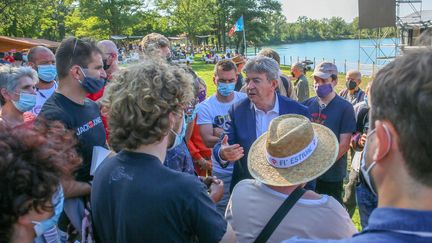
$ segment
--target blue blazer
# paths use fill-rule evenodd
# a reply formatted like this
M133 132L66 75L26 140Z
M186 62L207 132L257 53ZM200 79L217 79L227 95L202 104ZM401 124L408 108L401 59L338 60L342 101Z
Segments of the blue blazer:
M234 104L229 111L231 121L229 129L225 131L228 136L228 142L230 145L235 144L240 144L244 150L244 157L234 163L234 168L230 188L230 192L238 182L244 179L252 178L248 170L247 163L247 157L251 146L257 138L256 133L256 123L255 110L250 100L247 98ZM288 114L299 114L311 118L308 108L293 100L283 96L277 95L279 103L279 115ZM215 145L213 149L213 156L219 163L219 152L221 145L221 141Z

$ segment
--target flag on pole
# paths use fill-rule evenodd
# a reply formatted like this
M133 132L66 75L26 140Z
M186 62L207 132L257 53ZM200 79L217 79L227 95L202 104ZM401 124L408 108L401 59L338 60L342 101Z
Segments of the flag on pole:
M235 32L242 31L244 30L244 26L243 17L242 15L231 28L229 32L228 31L228 36L231 37L233 36Z

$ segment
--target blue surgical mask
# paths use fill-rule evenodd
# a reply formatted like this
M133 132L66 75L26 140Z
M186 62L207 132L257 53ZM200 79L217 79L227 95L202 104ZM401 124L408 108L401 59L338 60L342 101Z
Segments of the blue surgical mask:
M368 108L369 106L368 99L368 95L365 95L364 98L365 103Z
M219 94L226 97L232 94L232 93L235 89L235 87L236 83L224 83L218 82L218 86L217 91L218 89Z
M180 145L182 142L185 136L186 131L187 127L187 125L185 117L183 115L183 124L182 129L179 134L172 129L171 128L171 132L175 134L175 137L176 135L173 145L167 150L170 150Z
M193 121L195 118L199 110L200 105L199 107L199 105L195 105L195 106L190 114L186 114L186 123L188 124L192 122L193 122Z
M23 55L22 57L23 61L27 63L28 61L28 56L27 55Z
M79 81L81 85L88 93L92 94L96 93L102 89L105 85L106 81L103 79L94 78L86 75L81 67L79 67L82 73L83 73L84 79L83 81L79 80Z
M63 210L64 196L63 190L61 184L58 188L58 189L54 195L52 197L52 204L54 208L53 216L45 220L41 221L33 221L31 222L35 224L34 229L36 233L37 236L40 236L48 230L52 228L52 227L56 225Z
M12 101L14 105L16 108L17 109L22 112L26 112L32 109L36 104L36 94L22 92L18 95L20 96L18 101Z
M49 65L38 65L37 67L38 75L39 79L45 82L51 82L56 79L57 74L56 67L57 66L48 64Z

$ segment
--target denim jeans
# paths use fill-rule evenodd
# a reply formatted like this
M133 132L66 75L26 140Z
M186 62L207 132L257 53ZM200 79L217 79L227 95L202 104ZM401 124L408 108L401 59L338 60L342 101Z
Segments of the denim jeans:
M365 183L365 182L361 180L359 184L357 185L356 190L356 195L357 201L360 217L362 228L364 229L368 224L369 217L374 209L377 208L378 198L373 194Z

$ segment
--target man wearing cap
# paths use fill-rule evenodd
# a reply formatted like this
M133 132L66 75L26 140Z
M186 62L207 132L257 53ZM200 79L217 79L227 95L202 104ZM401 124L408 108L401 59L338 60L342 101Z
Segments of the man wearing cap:
M356 70L351 70L347 72L346 77L346 89L342 90L339 94L340 96L348 101L353 105L355 105L363 101L364 99L365 93L359 86L361 82L361 76L362 76L360 72Z
M229 114L231 121L223 140L215 145L213 151L213 157L224 167L228 166L229 162L235 162L230 189L232 189L240 180L252 178L247 168L247 155L252 144L256 139L267 130L272 119L284 114L299 114L310 117L310 113L306 107L286 97L276 94L276 89L278 86L279 70L279 66L276 61L268 57L262 56L258 56L249 60L246 64L244 68L246 75L246 90L248 98L234 104L230 109Z
M346 153L350 147L351 136L356 130L356 124L353 106L349 102L337 95L334 89L337 83L337 68L333 63L327 62L323 62L316 66L313 74L314 82L314 86L317 96L306 100L303 104L309 107L312 117L312 121L330 128L334 133L338 139L339 143L339 152L334 165L325 173L316 180L316 192L332 196L342 204L343 181L347 172L347 157Z
M299 102L302 102L309 98L309 86L308 81L305 75L304 74L304 66L302 63L298 62L293 65L292 66L291 71L292 77L296 79L294 83L294 89L297 96Z
M429 123L432 119L432 108L431 104L432 94L432 71L427 68L432 62L432 51L429 47L422 50L414 50L396 59L382 68L377 74L371 87L370 127L364 150L365 155L361 164L361 169L365 181L378 196L378 206L369 217L368 226L360 233L355 235L351 238L338 241L316 240L292 240L288 242L348 242L356 243L365 242L389 242L393 243L412 242L421 243L432 242L432 165L431 161L432 153L432 127ZM428 35L432 32L424 32Z
M249 154L247 167L250 173L254 179L247 179L239 182L232 193L227 209L226 218L235 231L239 242L253 242L258 236L284 201L296 191L300 190L304 193L287 214L281 215L283 219L269 238L267 242L277 242L293 236L299 236L307 238L338 239L348 237L357 232L345 209L332 197L325 195L320 195L312 191L306 191L302 188L306 182L310 181L320 176L335 163L338 152L338 140L332 131L326 127L318 124L311 123L308 118L298 115L282 115L271 121L268 131L261 135L252 145ZM331 227L322 227L323 219L332 223Z
M48 100L58 87L58 83L56 81L57 76L57 72L55 64L55 56L51 50L43 46L37 46L30 49L28 55L28 65L34 69L38 74L39 81L36 85L36 92L37 96L36 100L36 104L30 112L36 117L40 112L44 103Z

